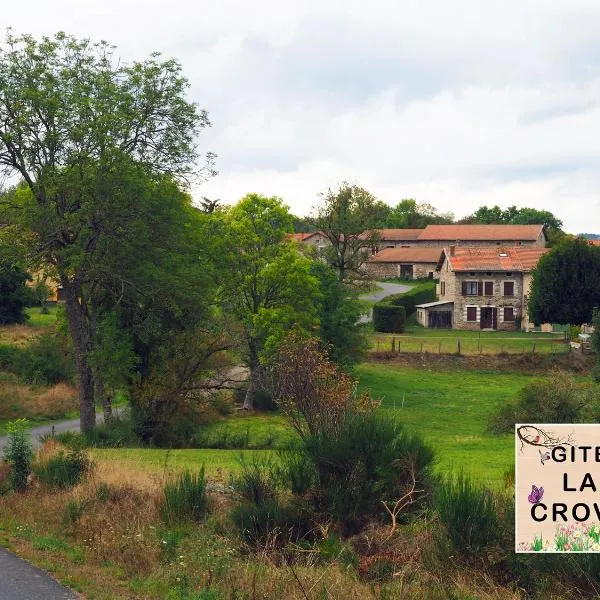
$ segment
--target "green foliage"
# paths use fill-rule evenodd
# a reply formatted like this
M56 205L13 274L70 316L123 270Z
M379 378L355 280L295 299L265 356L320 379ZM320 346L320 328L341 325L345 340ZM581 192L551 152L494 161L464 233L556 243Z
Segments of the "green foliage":
M466 555L475 556L481 555L484 549L498 540L500 525L498 514L498 503L493 493L477 484L461 471L457 476L448 478L437 483L434 492L434 505L455 549Z
M278 451L278 456L279 460L275 472L279 481L295 495L303 495L315 485L317 478L317 474L315 469L315 465L310 456L299 447L295 447Z
M384 227L395 228L423 228L431 224L451 224L454 220L454 215L451 213L440 214L431 204L425 203L418 203L413 199L404 199L399 202L389 213Z
M8 436L8 440L4 452L4 456L10 467L10 475L9 482L12 489L18 491L24 491L27 486L29 476L31 472L31 466L33 455L32 445L29 430L29 422L25 419L18 419L7 424L6 429Z
M561 230L563 224L561 220L548 211L525 207L511 206L504 210L498 206L488 207L485 205L479 208L472 216L464 220L471 223L482 224L536 224L545 225L551 230Z
M317 494L320 508L328 513L348 532L359 528L369 518L381 512L381 500L387 500L404 495L414 472L416 489L424 489L433 459L433 451L418 438L406 432L396 420L382 414L349 414L337 437L319 433L308 436L303 442L304 450L314 463L317 473Z
M595 422L600 415L600 395L596 385L587 383L577 383L572 376L562 373L545 380L535 381L522 388L516 400L505 405L490 420L490 431L497 433L513 433L515 423L564 423Z
M311 266L311 273L318 278L321 292L321 301L319 305L319 337L328 350L329 357L334 362L344 367L350 367L360 361L364 356L368 346L368 341L366 329L358 323L360 317L363 311L362 303L358 298L358 292L343 284L332 269L322 262L315 261Z
M8 264L0 260L0 325L4 324L21 323L26 322L27 316L24 309L31 303L32 292L25 283L32 278L25 271L18 266L13 264Z
M69 355L65 351L59 338L54 334L49 333L39 337L26 347L8 346L0 345L0 369L13 373L26 383L51 385L64 381L71 381L73 374L73 366Z
M362 276L361 267L369 256L368 249L375 247L380 238L380 233L374 228L381 227L389 208L363 188L343 182L337 190L329 189L323 196L323 201L314 218L316 229L323 232L329 242L322 254L328 263L338 274L340 280Z
M374 304L372 314L373 324L375 331L389 333L401 333L405 330L406 316L406 309L402 306L395 305L387 303L385 299Z
M198 473L194 474L186 470L173 481L165 483L163 491L163 500L160 510L161 518L168 526L188 520L193 521L201 521L206 515L208 508L208 501L206 491L206 482L204 468L203 466Z
M528 305L529 318L537 325L544 323L570 324L579 325L591 322L594 307L600 306L600 247L589 245L585 239L564 240L541 258L533 274Z
M296 541L310 537L313 533L314 524L310 512L304 504L297 502L282 503L275 498L266 502L259 504L244 503L234 509L231 514L231 519L247 543L258 546L264 546L267 541L272 545L282 546L289 541Z
M117 417L113 417L109 423L99 425L91 431L87 432L84 437L87 445L92 447L105 448L130 447L140 445L140 439L135 431L134 425L131 420ZM76 438L71 438L76 442Z
M428 280L415 286L405 293L389 295L380 301L397 306L404 306L408 318L416 311L416 305L436 301L436 281Z
M33 464L33 471L37 476L38 480L50 488L64 489L72 487L80 483L83 479L93 468L93 464L87 455L83 451L79 450L66 453L62 451L48 459Z
M277 494L275 477L273 475L274 466L270 461L266 461L256 457L247 460L242 456L240 463L241 468L239 473L231 477L231 486L242 498L255 505L265 504L275 499Z

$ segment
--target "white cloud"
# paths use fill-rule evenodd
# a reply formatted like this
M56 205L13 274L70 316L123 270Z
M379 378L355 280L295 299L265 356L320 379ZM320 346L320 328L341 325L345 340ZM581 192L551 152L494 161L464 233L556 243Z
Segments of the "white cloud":
M210 112L213 128L202 136L201 148L217 152L220 175L196 192L232 202L251 190L284 197L296 212L305 213L316 203L318 193L345 179L360 183L390 203L412 196L463 216L481 204L526 205L553 210L572 231L600 231L600 174L596 132L600 131L600 42L596 36L600 22L600 4L595 0L514 0L483 2L479 0L387 0L300 0L296 2L156 0L32 0L4 8L3 19L18 31L48 34L61 29L82 37L102 38L117 44L124 59L140 59L155 49L180 59L191 82L190 96Z

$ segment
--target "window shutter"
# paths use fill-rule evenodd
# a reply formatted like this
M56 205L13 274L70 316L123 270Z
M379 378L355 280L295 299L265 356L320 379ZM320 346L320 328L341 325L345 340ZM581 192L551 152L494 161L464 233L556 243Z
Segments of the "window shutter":
M483 283L482 281L478 281L478 296L483 296L484 294L483 287Z
M467 283L468 282L464 281L462 283L462 295L465 296L467 295Z
M491 281L486 281L485 284L485 295L488 296L493 296L493 291L494 283Z

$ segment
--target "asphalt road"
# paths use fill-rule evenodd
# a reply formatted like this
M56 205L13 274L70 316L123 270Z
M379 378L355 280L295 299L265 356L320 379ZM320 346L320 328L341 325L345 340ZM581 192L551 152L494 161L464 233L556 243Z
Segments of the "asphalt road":
M365 300L373 302L377 302L385 297L393 294L404 293L410 290L412 286L401 284L378 281L376 284L380 289L360 296L360 300ZM372 318L371 314L367 315L363 315L358 322L365 323L371 322Z
M4 549L0 549L0 600L74 600L81 597L62 586L44 572L12 554Z

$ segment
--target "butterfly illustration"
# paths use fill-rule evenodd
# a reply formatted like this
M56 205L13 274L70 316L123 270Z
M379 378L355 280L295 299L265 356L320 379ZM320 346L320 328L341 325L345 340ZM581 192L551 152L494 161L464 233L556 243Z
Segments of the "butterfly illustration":
M543 466L545 462L551 458L551 454L550 452L546 452L542 453L541 450L538 450L540 455L541 463Z
M532 490L528 497L529 502L533 504L537 504L537 503L541 502L544 493L544 489L543 487L539 487L539 489L536 485L532 485Z

